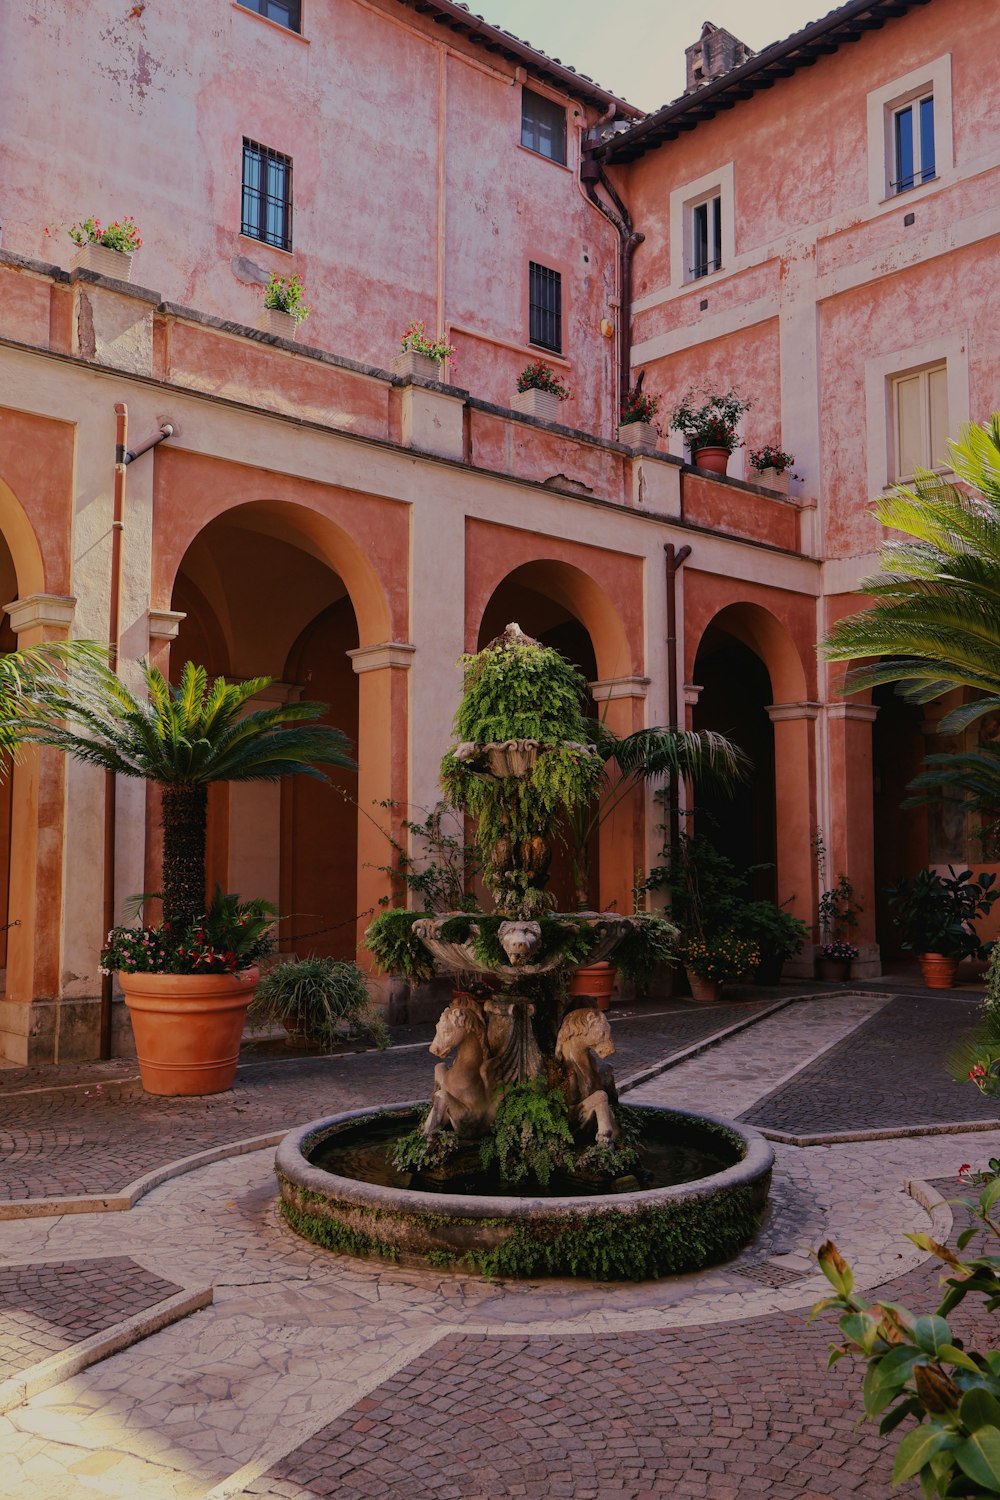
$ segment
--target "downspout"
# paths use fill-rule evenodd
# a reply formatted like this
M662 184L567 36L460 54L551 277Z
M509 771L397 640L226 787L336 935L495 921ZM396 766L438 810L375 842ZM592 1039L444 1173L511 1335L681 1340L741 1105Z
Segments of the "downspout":
M108 637L110 667L118 673L121 639L121 601L126 471L128 464L173 434L173 425L163 423L159 432L132 451L127 448L127 406L117 402L114 408L116 421L110 592ZM115 924L116 838L117 817L115 772L107 771L105 776L103 851L103 931L106 937ZM113 977L110 972L102 974L101 991L99 1055L102 1061L111 1058Z
M666 557L667 624L666 644L667 648L668 726L672 730L678 730L681 726L679 722L679 689L677 667L677 635L676 612L677 574L691 553L691 547L687 545L676 548L672 542L664 545ZM670 848L675 850L679 837L679 789L676 780L672 778L668 787L668 827Z
M607 176L603 166L585 145L581 158L581 182L590 202L614 226L619 237L619 323L618 336L619 358L619 407L631 385L632 262L636 248L644 242L645 236L634 228L628 208ZM614 118L616 108L614 103L595 125L599 126ZM610 207L597 194L597 183L603 187L614 207Z

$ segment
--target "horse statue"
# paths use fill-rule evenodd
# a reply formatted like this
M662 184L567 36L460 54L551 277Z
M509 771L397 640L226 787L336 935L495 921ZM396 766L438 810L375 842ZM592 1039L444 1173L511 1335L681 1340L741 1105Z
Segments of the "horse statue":
M618 1140L620 1133L611 1105L617 1098L612 1069L601 1061L616 1052L606 1015L592 1007L582 1007L570 1011L562 1021L556 1040L555 1060L563 1066L566 1077L564 1089L571 1123L575 1131L582 1132L593 1120L598 1144L609 1145Z
M434 1090L430 1111L423 1127L423 1133L427 1139L446 1124L459 1136L469 1138L484 1134L492 1125L496 1107L486 1043L487 1034L486 1023L480 1004L470 996L461 994L454 996L440 1017L429 1051L436 1057L446 1059L453 1050L458 1049L451 1065L439 1061L434 1070Z

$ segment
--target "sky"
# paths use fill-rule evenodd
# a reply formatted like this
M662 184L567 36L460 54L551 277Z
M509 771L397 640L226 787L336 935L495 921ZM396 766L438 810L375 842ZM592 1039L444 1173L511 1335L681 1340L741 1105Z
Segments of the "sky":
M678 97L684 90L684 48L697 40L705 19L727 29L757 52L822 16L841 0L705 0L695 5L689 0L468 0L470 10L593 78L596 83L648 112Z

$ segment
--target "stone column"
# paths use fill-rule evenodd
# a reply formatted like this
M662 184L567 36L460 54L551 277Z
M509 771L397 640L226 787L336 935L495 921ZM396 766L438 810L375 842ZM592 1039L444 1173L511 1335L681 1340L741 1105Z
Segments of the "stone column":
M623 914L631 913L633 902L632 893L637 871L641 871L643 880L647 874L645 832L651 794L648 788L638 787L633 793L624 797L612 813L601 823L599 833L599 902L601 910L613 910ZM589 684L599 715L608 728L621 738L645 726L645 700L651 679L640 676L629 676Z
M21 748L14 769L11 839L8 955L6 993L0 1008L0 1055L12 1062L31 1065L97 1054L87 1044L88 1018L81 1013L95 1002L72 1004L73 1016L62 1016L60 1003L63 944L67 759L55 749ZM76 607L76 598L36 593L4 606L21 648L68 638ZM80 878L93 879L100 862L99 851L90 851L78 863ZM82 791L100 798L103 779L93 773L79 778ZM93 933L95 973L100 933ZM96 1040L98 1019L95 1011L92 1029Z
M854 962L852 972L856 978L872 977L881 974L880 952L875 937L874 839L872 817L872 726L878 711L876 706L844 702L828 704L830 828L827 835L826 885L832 887L841 871L852 881L856 900L863 909L850 939L860 951L860 958Z
M373 820L381 815L393 836L399 839L407 794L408 674L416 647L406 642L390 642L362 647L347 653L359 678L358 783L358 913L358 943L362 942L365 929L382 896L389 894L388 883L377 867L387 864L390 852L385 838ZM376 803L392 800L399 805L394 810L377 808Z
M812 839L817 820L816 807L816 761L815 726L821 708L817 703L803 701L771 705L766 708L774 729L774 758L776 822L776 898L779 905L811 926L815 923L817 890L816 871ZM800 955L786 964L785 973L793 977L811 977L813 973L814 944L807 944Z

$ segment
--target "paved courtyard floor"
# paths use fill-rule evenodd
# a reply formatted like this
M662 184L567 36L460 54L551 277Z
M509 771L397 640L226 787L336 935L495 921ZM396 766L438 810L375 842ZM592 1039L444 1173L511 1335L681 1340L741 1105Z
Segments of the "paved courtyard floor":
M153 1100L140 1093L133 1063L0 1071L0 1489L3 1500L190 1500L242 1496L406 1500L683 1499L874 1500L920 1493L915 1486L890 1489L891 1451L859 1417L860 1373L846 1361L824 1370L833 1321L806 1324L809 1308L826 1288L809 1253L831 1236L852 1262L862 1289L924 1309L937 1300L937 1270L905 1236L916 1229L947 1238L957 1166L1000 1154L1000 1134L986 1100L944 1074L943 1056L976 1019L971 995L783 988L709 1008L676 1001L613 1014L617 1073L630 1098L706 1109L742 1118L772 1138L777 1156L771 1202L758 1236L736 1261L697 1274L640 1284L491 1281L334 1257L295 1238L277 1217L272 1147L285 1129L344 1107L421 1097L431 1077L424 1033L404 1034L389 1052L299 1058L250 1049L232 1094L204 1100ZM989 1323L971 1306L956 1322L979 1348L996 1343Z

